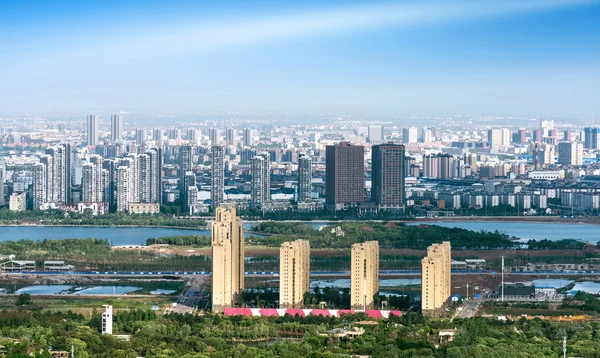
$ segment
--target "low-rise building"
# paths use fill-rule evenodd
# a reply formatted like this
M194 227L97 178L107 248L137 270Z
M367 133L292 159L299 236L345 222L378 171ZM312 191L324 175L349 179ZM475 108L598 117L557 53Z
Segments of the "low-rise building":
M75 267L76 266L66 264L65 261L59 260L47 260L43 262L43 265L44 271L73 271Z
M306 201L298 202L297 204L297 208L298 212L314 212L321 211L324 209L324 205L322 201L318 200L315 200L311 201Z
M14 193L10 195L9 202L9 207L10 211L25 211L26 209L26 192L22 192L20 193Z
M36 268L36 262L33 260L9 260L0 264L0 271L9 272L13 272L34 271Z
M538 180L556 180L563 179L564 177L564 170L552 171L547 170L549 171L532 171L528 173L528 177L529 179Z
M129 203L128 206L128 212L131 214L155 214L160 212L160 204L156 203Z

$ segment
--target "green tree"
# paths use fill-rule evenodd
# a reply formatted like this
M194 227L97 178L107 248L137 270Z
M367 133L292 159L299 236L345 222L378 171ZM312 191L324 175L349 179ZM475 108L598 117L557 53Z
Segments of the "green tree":
M16 301L15 304L17 306L23 306L31 304L31 295L28 293L23 293L18 296Z

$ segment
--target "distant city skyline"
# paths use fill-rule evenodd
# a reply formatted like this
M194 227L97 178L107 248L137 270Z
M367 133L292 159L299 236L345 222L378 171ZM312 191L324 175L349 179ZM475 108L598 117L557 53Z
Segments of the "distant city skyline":
M600 81L600 67L597 63L600 47L596 34L600 32L600 2L595 0L508 0L481 3L477 1L365 2L310 1L298 3L174 1L169 3L132 1L125 4L114 1L95 3L67 1L49 5L40 1L4 4L0 17L0 31L10 35L0 38L4 56L0 57L0 75L3 79L0 97L0 113L25 113L39 111L93 110L110 112L131 111L229 113L363 113L420 116L458 114L467 115L600 116L600 104L596 98Z

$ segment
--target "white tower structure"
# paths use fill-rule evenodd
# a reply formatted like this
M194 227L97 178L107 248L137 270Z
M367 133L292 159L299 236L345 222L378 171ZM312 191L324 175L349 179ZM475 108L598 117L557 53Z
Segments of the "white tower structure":
M102 334L108 334L112 335L113 331L113 316L112 305L103 305L104 308L105 306L105 311L102 315Z

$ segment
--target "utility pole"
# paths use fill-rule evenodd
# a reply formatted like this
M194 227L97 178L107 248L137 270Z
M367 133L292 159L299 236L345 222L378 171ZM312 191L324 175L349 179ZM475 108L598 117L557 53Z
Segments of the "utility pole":
M71 348L71 358L75 358L74 351L74 345L72 345Z
M563 337L563 358L566 358L567 347L566 344L567 343L567 339L566 335L564 336Z
M503 303L504 299L504 256L502 256L501 279L501 300Z
M467 281L466 288L466 292L467 290L466 297L467 301L469 298L469 284Z

